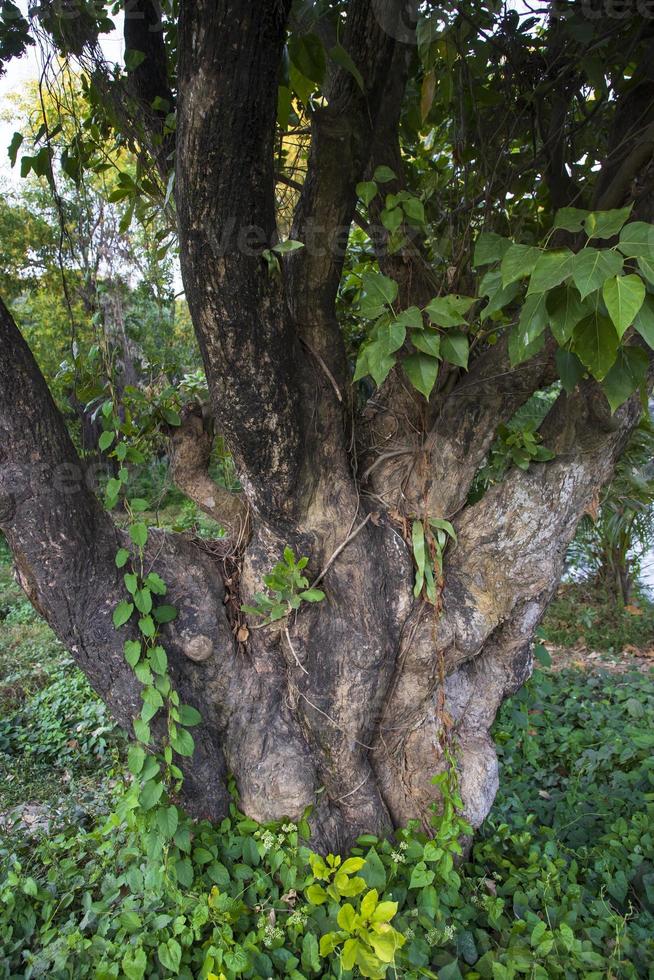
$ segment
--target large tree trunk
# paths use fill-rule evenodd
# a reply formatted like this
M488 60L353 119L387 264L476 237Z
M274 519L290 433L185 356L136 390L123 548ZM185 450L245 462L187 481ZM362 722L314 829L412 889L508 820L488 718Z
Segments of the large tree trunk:
M641 411L634 397L613 416L594 382L584 381L572 395L560 394L543 427L544 440L557 456L524 472L514 469L475 505L467 505L468 491L497 430L532 393L555 378L552 347L512 372L504 341L478 355L467 375L451 369L427 406L394 374L363 414L354 411L344 346L334 310L343 259L339 241L354 216L356 182L378 161L390 159L400 179L401 161L387 124L397 120L406 65L404 3L394 0L352 0L342 40L365 82L363 92L351 72L334 68L328 82L328 101L312 119L312 151L292 233L308 246L285 260L281 277L270 276L261 252L275 240L273 144L278 72L291 0L253 4L243 0L182 0L179 27L178 118L175 190L185 288L209 381L214 419L233 454L244 492L237 500L211 485L202 471L208 457L204 428L189 425L175 438L177 477L213 516L227 515L230 530L224 560L212 559L180 535L153 535L148 558L169 584L180 617L163 631L181 697L202 713L196 752L185 764L185 801L194 813L218 818L227 803L226 775L234 773L245 812L258 819L298 818L311 806L315 846L343 849L361 832L383 833L415 816L427 825L438 794L430 778L446 764L445 746L455 748L467 817L477 827L488 813L497 788L497 760L489 732L499 704L530 675L532 634L560 577L568 544L579 520L612 470ZM140 710L139 685L124 661L110 614L123 588L112 558L122 536L86 485L83 470L36 364L4 306L0 308L0 527L8 537L24 587L123 725ZM327 599L267 628L240 614L287 545L309 558L308 578L321 580ZM459 538L446 554L444 580L435 606L415 598L408 528L413 518L448 517ZM395 262L404 303L429 299L429 272L419 249ZM160 75L155 35L148 40ZM149 106L157 87L144 85ZM156 157L164 176L168 155Z
M547 442L565 460L518 471L457 517L458 544L448 556L441 610L412 597L413 568L403 526L369 499L357 500L336 489L314 520L281 530L259 519L240 557L240 580L230 563L215 562L180 535L156 535L151 547L152 564L170 584L180 618L165 631L175 681L184 699L198 707L204 719L195 756L185 762L185 801L195 814L217 818L226 806L225 774L234 772L245 811L259 820L298 818L311 806L317 844L342 848L362 831L382 833L414 816L427 822L436 796L430 777L442 767L444 740L456 748L467 815L478 826L490 808L497 788L497 762L489 731L501 701L530 675L530 638L561 572L567 543L597 488L608 476L639 411L631 402L606 426L591 391L558 402L547 424ZM0 309L0 524L13 550L20 582L120 721L129 729L140 709L139 686L122 657L122 637L113 629L110 615L123 590L113 559L122 537L85 483L84 471L33 358L3 305ZM316 577L338 550L323 579L326 601L303 607L293 619L237 637L240 603L249 600L287 543L311 557L310 574ZM471 479L469 432L451 435L449 482L463 497Z

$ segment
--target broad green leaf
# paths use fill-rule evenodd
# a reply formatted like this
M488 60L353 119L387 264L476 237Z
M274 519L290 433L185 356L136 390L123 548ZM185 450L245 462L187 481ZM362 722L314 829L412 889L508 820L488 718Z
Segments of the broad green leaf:
M149 638L154 637L156 630L154 622L150 615L139 618L139 629L143 635Z
M508 239L493 232L482 232L476 240L473 261L473 268L478 268L501 260L506 251L510 248L512 242Z
M500 267L503 287L505 287L515 281L530 276L542 252L538 247L519 244L512 244L503 256Z
M549 316L549 323L552 333L559 344L564 345L572 336L575 325L592 312L582 301L576 288L565 284L549 293L546 303Z
M116 628L119 628L125 624L130 618L134 610L134 604L125 600L121 600L113 611L113 623Z
M557 286L570 275L573 253L568 249L543 252L537 260L531 274L527 295L544 292Z
M155 608L153 614L155 619L158 623L163 624L173 621L177 616L177 610L173 605L161 605Z
M303 600L310 602L319 602L325 599L325 594L321 589L311 588L298 593Z
M335 63L344 68L351 74L362 92L364 91L364 84L362 76L360 72L348 51L341 45L341 44L337 44L329 50L329 56Z
M637 264L640 271L644 278L652 285L654 285L654 257L650 258L642 256L637 257Z
M163 966L176 976L178 973L181 961L182 951L181 947L175 939L170 938L164 943L160 943L158 947L158 958Z
M602 386L610 405L612 413L636 391L644 381L647 374L649 359L646 352L642 348L628 346L620 348L615 362L602 382Z
M509 353L511 365L515 366L528 359L541 348L540 337L544 332L548 322L548 315L546 301L546 293L540 292L526 296L518 323L509 336Z
M311 32L303 35L294 34L290 37L288 48L289 56L293 64L302 75L317 85L321 85L324 79L326 67L326 60L324 47L319 37Z
M125 642L124 647L124 654L126 660L131 667L134 667L139 660L141 655L141 643L136 640L130 640Z
M423 329L423 321L422 314L418 307L412 306L405 310L401 311L396 318L396 324L401 325L407 328L412 328L418 330Z
M138 547L144 547L148 539L148 531L147 526L143 523L136 523L131 525L129 531L131 540Z
M465 314L475 302L475 298L454 294L433 298L433 300L424 308L431 322L443 328L448 328L465 324Z
M654 349L654 296L646 295L642 306L634 320L634 326L636 330L649 346Z
M589 211L572 207L566 207L557 211L553 225L553 229L561 229L573 232L578 232L583 230L585 220L588 218Z
M164 790L163 783L157 779L150 779L142 786L139 795L139 801L141 806L146 810L152 809L160 800Z
M640 257L654 259L654 225L640 221L628 223L621 231L618 248L627 258Z
M580 322L575 329L573 337L574 351L593 376L598 380L602 380L615 361L619 339L613 324L609 318L599 313L595 313Z
M128 549L121 548L117 551L115 559L115 563L118 568L124 567L130 557Z
M367 207L376 195L378 190L377 185L374 181L364 181L356 184L356 194L363 202Z
M402 362L403 369L412 385L428 400L437 378L439 367L438 359L421 352L407 356Z
M396 208L384 209L381 213L381 220L382 224L389 232L393 233L399 228L402 223L404 216L403 210L399 207L394 207Z
M146 754L142 746L137 744L130 746L128 753L128 770L134 775L138 775L141 771L146 758Z
M420 226L425 224L425 217L424 206L421 200L413 196L411 196L404 200L402 205L405 215L415 224Z
M557 349L555 356L556 364L562 384L567 393L571 393L585 374L585 370L583 365L579 359L573 352L561 349Z
M585 232L589 239L591 238L606 239L618 234L629 217L634 204L631 204L626 207L607 211L595 211L590 213L585 220L584 225Z
M583 299L592 292L600 288L606 280L613 276L619 275L622 270L623 260L621 256L614 251L606 250L599 250L589 247L576 254L571 262L571 273L573 281Z
M180 755L185 757L189 757L193 755L194 747L194 741L192 735L184 728L179 728L176 733L171 739L172 748Z
M123 956L121 963L122 969L128 980L143 980L147 965L147 957L145 952L141 947L134 949L128 949Z
M357 914L354 909L351 903L344 903L338 911L337 922L340 928L349 933L354 932L354 925L357 918Z
M362 277L362 297L360 301L360 307L362 315L369 319L376 319L395 301L398 291L398 285L394 280L379 273L366 272Z
M636 315L642 306L646 293L645 286L641 278L634 274L615 277L606 281L603 287L603 297L609 314L620 338L633 322Z
M483 319L504 308L517 296L521 289L520 283L516 281L505 287L502 286L501 271L499 269L486 272L480 284L480 296L487 296L489 301L482 311L482 319Z
M396 174L392 169L384 165L380 165L375 170L373 176L374 181L381 183L386 183L396 179Z
M202 719L200 712L190 705L181 705L179 709L180 723L186 727L196 726L201 723Z
M419 350L436 358L440 358L440 350L441 336L434 330L428 329L426 330L415 330L411 331L410 339L414 347Z
M178 812L175 806L159 808L156 813L156 823L161 833L167 841L173 838L178 826Z
M165 650L162 646L158 645L149 650L148 658L153 671L159 675L164 675L166 672L168 664L168 658Z
M98 441L98 446L101 451L106 451L112 444L114 440L115 434L113 431L103 431Z
M467 369L469 352L469 341L466 335L457 331L451 331L442 337L440 350L442 358L451 364Z
M277 253L283 255L304 248L304 243L296 240L288 239L274 245L272 250Z

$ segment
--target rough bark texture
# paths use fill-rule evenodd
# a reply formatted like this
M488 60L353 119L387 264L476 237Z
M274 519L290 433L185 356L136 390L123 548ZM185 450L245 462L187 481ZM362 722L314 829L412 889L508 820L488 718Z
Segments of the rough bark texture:
M352 0L342 40L363 78L363 90L349 71L331 66L327 104L314 113L309 171L299 200L293 235L307 242L305 250L283 260L281 276L271 276L261 252L276 241L273 156L277 79L290 1L181 0L178 41L176 196L184 283L211 390L213 418L233 454L244 493L229 496L206 476L211 436L201 417L190 411L172 441L174 478L205 511L229 525L231 554L217 561L182 536L153 534L149 559L167 581L180 616L165 634L179 693L203 714L194 758L185 764L187 803L195 813L218 817L226 803L226 773L234 772L245 811L257 819L296 818L312 806L315 845L342 849L362 831L382 833L416 815L427 825L435 793L430 777L444 765L444 739L456 746L465 810L475 826L485 818L497 789L497 762L489 731L500 703L531 673L531 637L559 577L575 526L612 469L639 416L635 397L609 418L596 388L590 381L555 402L543 430L555 460L512 471L476 504L467 506L469 488L497 430L533 392L554 379L552 346L516 370L510 370L504 341L476 354L468 374L451 369L426 407L395 374L360 415L354 411L334 304L343 260L335 239L353 221L356 182L384 162L402 179L397 129L409 57L406 32L414 5L388 0ZM125 664L110 614L123 589L113 558L122 536L86 484L83 469L34 360L4 306L0 310L0 527L7 536L24 587L119 719L128 727L140 708L138 685ZM310 559L309 578L320 580L327 598L266 629L244 621L240 605L250 602L286 545ZM407 528L415 516L445 516L455 524L459 542L447 551L443 590L435 607L415 599ZM379 237L382 267L399 281L402 303L423 303L433 295L430 270L420 247L386 257ZM159 37L147 48L152 70L133 74L132 94L143 101L168 85ZM155 142L160 120L145 112L141 122ZM125 33L137 46L138 24ZM155 8L145 3L146 27Z

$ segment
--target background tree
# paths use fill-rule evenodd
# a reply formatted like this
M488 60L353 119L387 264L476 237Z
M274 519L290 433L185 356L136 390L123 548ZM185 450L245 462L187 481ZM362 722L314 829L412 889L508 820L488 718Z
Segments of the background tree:
M151 535L147 561L168 583L180 616L166 630L171 669L181 697L203 714L194 756L185 763L185 801L194 812L215 817L226 807L226 773L234 772L245 811L255 818L297 817L310 805L317 843L340 846L363 831L381 832L414 816L427 820L436 792L430 776L447 765L447 746L455 744L466 813L476 826L488 812L497 787L497 763L489 732L498 704L529 675L531 637L561 574L565 553L579 521L609 477L640 415L640 392L649 385L654 322L654 252L650 225L652 136L651 22L638 15L614 20L600 6L543 5L538 16L476 3L417 10L400 0L352 0L348 3L186 2L162 15L150 0L125 7L125 69L105 64L97 39L110 26L104 8L44 2L29 27L14 9L1 51L15 54L34 32L83 65L89 111L74 149L80 168L93 167L97 139L112 135L137 161L125 194L170 216L173 200L185 291L205 367L215 424L231 451L243 491L236 495L206 481L205 427L183 426L177 438L190 448L177 477L228 530L223 563L212 562L179 535ZM0 308L0 520L24 587L125 726L140 713L139 684L126 663L111 617L123 589L113 558L124 537L83 480L80 462L29 350L4 306ZM534 394L561 380L539 434L515 446L505 477L473 503L468 494L498 430ZM289 582L292 554L308 556L308 579L325 590L325 601L301 604ZM283 202L282 228L288 225L289 190L296 195L289 240L279 243L276 206ZM261 582L286 551L286 567L267 580L279 596L267 604ZM289 615L264 625L252 610ZM359 227L345 265L346 242L354 221ZM52 161L46 133L44 168Z

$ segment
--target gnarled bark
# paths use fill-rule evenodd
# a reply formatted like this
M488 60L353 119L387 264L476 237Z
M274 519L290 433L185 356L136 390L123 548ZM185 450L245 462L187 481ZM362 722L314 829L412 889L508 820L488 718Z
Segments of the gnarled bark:
M183 699L202 712L194 758L185 763L187 802L195 813L217 817L226 807L226 773L234 773L245 812L258 819L298 818L311 806L316 845L341 850L364 830L382 833L416 815L426 823L437 798L430 777L445 764L444 741L457 746L463 800L474 826L485 818L497 787L497 765L489 731L501 700L531 672L530 639L560 575L566 548L580 517L611 471L639 415L636 397L608 418L593 382L557 399L542 432L556 459L511 472L476 504L467 505L469 488L500 423L553 378L552 347L512 371L504 340L475 354L468 374L452 368L426 405L395 376L357 418L334 304L343 262L333 239L354 220L357 181L383 161L403 180L396 138L408 59L405 13L414 7L399 0L355 0L348 6L343 41L360 75L331 66L324 104L313 113L311 154L292 233L306 242L305 249L281 260L281 275L271 275L263 252L276 241L273 153L278 75L290 0L180 0L175 194L184 283L207 374L214 420L233 454L244 493L228 496L206 476L211 436L192 412L173 438L174 478L206 512L234 529L230 557L216 561L182 536L152 533L148 558L167 582L180 617L164 629L173 677ZM23 586L126 728L140 710L139 688L125 661L110 615L123 590L113 557L122 535L95 497L38 368L4 306L0 308L0 526L12 547ZM268 627L241 613L287 545L309 558L308 575L323 587L327 597ZM431 515L452 519L459 539L446 552L444 581L435 607L414 597L409 523ZM432 283L422 248L387 257L379 248L382 266L400 282L401 303L425 305ZM136 102L169 90L160 37L151 39L143 69L129 83ZM144 110L141 128L147 132L162 176L172 147L161 153L160 117ZM155 8L143 0L146 27Z

